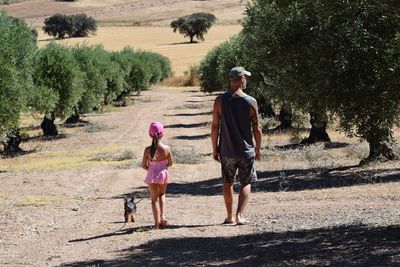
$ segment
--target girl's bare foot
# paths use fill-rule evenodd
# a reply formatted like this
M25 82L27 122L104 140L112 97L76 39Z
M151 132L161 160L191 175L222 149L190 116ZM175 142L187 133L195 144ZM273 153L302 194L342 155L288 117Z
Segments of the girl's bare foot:
M162 218L160 224L161 227L166 227L168 224L168 222L166 218Z

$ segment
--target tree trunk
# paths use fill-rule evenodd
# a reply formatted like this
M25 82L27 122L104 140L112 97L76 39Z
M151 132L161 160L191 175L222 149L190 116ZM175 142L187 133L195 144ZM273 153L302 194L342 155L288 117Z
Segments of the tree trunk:
M5 142L3 142L4 149L4 153L5 155L9 155L14 153L21 152L22 150L19 146L22 140L21 139L20 133L19 129L14 129L12 132L7 135L7 138Z
M274 118L276 115L272 107L272 105L269 101L268 103L265 97L259 97L257 98L259 113L262 115L266 117Z
M301 144L310 144L318 142L331 142L330 138L326 130L328 122L325 114L322 115L318 113L314 112L310 112L310 118L311 130L309 135L310 136L305 139L301 141Z
M54 123L55 118L53 117L50 119L45 116L41 124L41 127L43 131L43 135L46 136L54 136L58 135L58 131L56 126Z
M190 43L193 43L193 40L194 36L192 35L190 35Z
M76 114L74 114L67 118L68 119L64 122L67 124L75 124L79 122L80 120L80 116L77 112Z
M287 130L292 128L292 112L291 108L286 106L282 106L280 110L279 117L280 124L277 128L280 130Z
M361 159L360 165L379 160L379 159L386 160L398 160L399 156L395 153L393 148L390 142L384 141L370 141L366 140L369 142L369 153L368 157L362 160Z

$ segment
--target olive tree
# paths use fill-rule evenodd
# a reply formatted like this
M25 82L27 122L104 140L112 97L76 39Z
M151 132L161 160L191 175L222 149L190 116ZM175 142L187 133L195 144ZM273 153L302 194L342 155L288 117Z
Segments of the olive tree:
M393 141L392 129L399 118L400 91L399 84L399 50L400 4L393 0L371 1L360 0L348 1L321 1L295 0L291 1L275 0L255 0L247 6L243 30L249 55L253 60L253 67L262 75L258 76L264 90L278 99L290 101L296 108L311 113L311 125L315 131L309 138L325 139L328 116L334 114L339 118L341 130L350 136L360 137L369 143L370 151L367 161L383 156L390 159L396 158L390 146Z
M3 145L5 154L9 154L20 150L19 145L21 141L18 128L20 114L26 106L28 97L31 93L32 88L31 67L31 63L32 55L36 49L35 38L27 24L21 20L8 16L4 12L0 12L0 105L0 141Z
M104 102L103 99L107 89L107 81L106 68L109 63L108 58L104 53L104 49L100 46L90 46L83 44L85 45L77 45L71 48L71 52L77 62L83 78L82 89L83 91L77 106L74 107L74 111L66 121L66 123L77 123L80 119L80 114L92 112L94 109L98 110Z
M54 122L57 117L63 119L72 115L79 102L84 91L83 75L79 68L78 62L76 61L69 48L52 42L43 48L39 49L34 56L33 77L35 86L53 96L57 101L52 105L47 106L45 105L41 107L45 114L41 127L44 135L57 135L58 131Z

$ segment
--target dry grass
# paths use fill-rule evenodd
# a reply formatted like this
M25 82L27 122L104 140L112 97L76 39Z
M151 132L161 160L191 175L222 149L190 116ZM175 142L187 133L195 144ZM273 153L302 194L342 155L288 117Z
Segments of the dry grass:
M76 38L61 40L56 42L71 45L84 42L91 44L102 44L108 50L120 50L126 46L130 46L136 49L145 49L160 53L170 59L172 64L172 68L176 77L183 76L183 78L171 79L171 85L180 84L180 79L183 84L187 80L184 76L184 72L189 70L191 66L199 63L210 49L228 39L233 35L239 33L242 27L239 25L216 25L210 29L209 33L205 37L206 41L202 42L191 44L181 35L177 33L173 33L172 28L166 27L99 27L96 35L85 38ZM45 35L39 28L39 46L43 46L51 40L48 35ZM168 85L168 79L164 82Z
M166 26L174 19L192 12L212 12L217 16L219 24L229 24L236 23L242 17L244 9L244 4L240 1L223 0L203 1L162 0L148 0L144 1L134 0L81 0L74 2L59 2L52 0L37 0L33 1L19 0L14 4L15 0L3 0L12 3L9 5L0 6L0 9L6 10L8 14L26 19L28 23L38 26L42 26L44 18L56 13L69 14L84 12L96 19L100 25L116 25L120 26L135 25L161 25Z

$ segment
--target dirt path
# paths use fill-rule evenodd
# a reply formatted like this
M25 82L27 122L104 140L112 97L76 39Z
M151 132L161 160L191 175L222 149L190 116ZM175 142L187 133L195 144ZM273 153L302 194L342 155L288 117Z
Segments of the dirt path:
M118 109L114 112L87 116L87 120L104 124L105 130L84 134L81 129L73 129L65 138L52 141L30 141L24 144L25 150L40 144L42 151L2 161L4 167L0 173L0 266L32 265L36 266L55 265L121 265L129 263L140 266L157 265L227 265L250 266L261 265L393 265L400 262L400 166L398 162L382 164L366 168L353 167L354 159L339 162L345 167L338 167L334 160L327 166L319 161L321 156L334 158L350 148L304 151L319 158L312 162L293 156L300 151L280 152L276 155L269 152L264 160L258 163L259 183L255 186L248 215L252 223L245 226L223 226L224 208L220 192L219 165L210 159L209 122L213 96L205 95L193 89L162 88L146 91L130 106ZM149 200L143 182L145 173L138 165L144 147L150 143L147 133L148 124L153 120L161 120L166 126L166 140L177 152L177 159L181 162L199 158L199 164L177 164L170 170L173 183L168 187L167 202L167 213L171 226L164 230L151 230L152 218ZM92 164L76 167L79 162L72 162L72 166L40 164L41 161L74 158L78 153L84 155L104 148L118 151L131 150L135 157L120 164ZM123 197L137 191L143 199L138 205L137 222L117 232L123 225ZM265 138L265 145L275 142L285 144L286 136L274 139Z

